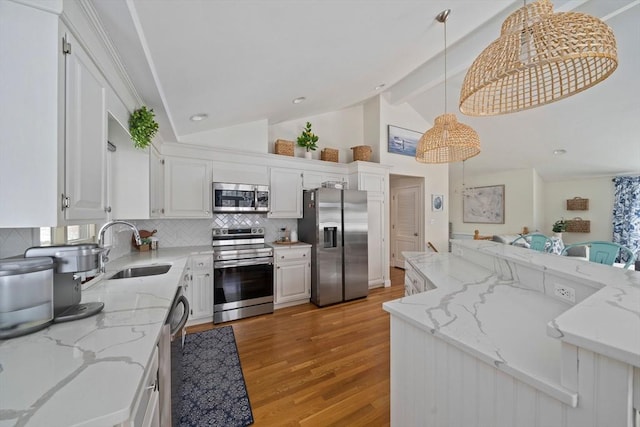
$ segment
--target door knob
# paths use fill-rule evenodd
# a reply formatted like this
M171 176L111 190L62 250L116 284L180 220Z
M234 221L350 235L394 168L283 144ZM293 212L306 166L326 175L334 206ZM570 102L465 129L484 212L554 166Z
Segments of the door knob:
M418 233L416 233L412 234L416 237L418 236Z

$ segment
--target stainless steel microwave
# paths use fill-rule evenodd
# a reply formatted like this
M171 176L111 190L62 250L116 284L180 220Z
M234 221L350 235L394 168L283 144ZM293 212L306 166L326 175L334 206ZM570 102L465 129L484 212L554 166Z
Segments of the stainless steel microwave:
M213 183L213 212L216 213L266 213L269 209L269 187L265 185L237 184L232 183Z

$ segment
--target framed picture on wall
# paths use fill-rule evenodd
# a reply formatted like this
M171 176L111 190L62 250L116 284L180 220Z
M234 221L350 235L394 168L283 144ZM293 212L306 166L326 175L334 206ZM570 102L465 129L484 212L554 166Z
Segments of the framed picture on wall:
M444 196L442 195L436 194L432 194L431 197L432 211L443 211L444 205Z
M470 223L505 224L505 185L496 185L490 186L470 188L466 189L463 195L463 223Z
M415 157L417 145L422 135L421 133L407 129L391 125L388 125L388 152Z

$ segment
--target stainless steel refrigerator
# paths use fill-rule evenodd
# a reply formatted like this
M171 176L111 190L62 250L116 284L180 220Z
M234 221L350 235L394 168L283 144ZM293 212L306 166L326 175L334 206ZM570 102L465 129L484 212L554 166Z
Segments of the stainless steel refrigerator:
M319 307L368 296L368 220L367 195L365 191L351 190L342 190L331 188L319 188L314 190L304 190L303 195L303 218L298 220L298 239L312 244L311 285L311 301Z

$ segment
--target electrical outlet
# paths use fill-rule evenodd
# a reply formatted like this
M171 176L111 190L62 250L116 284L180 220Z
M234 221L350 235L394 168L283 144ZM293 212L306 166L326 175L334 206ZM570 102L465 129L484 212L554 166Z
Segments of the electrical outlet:
M557 282L554 286L554 291L555 295L565 300L575 303L575 289L571 287L565 285L557 284Z

